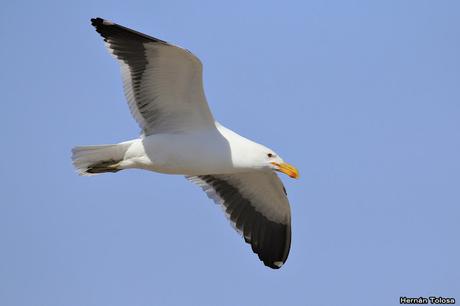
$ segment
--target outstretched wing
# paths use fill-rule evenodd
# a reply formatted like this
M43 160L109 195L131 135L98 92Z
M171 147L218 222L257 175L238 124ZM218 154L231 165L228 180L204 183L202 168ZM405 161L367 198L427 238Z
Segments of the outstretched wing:
M290 207L283 185L277 175L271 172L253 172L223 175L192 176L187 178L198 185L217 203L221 204L227 216L235 227L243 236L246 242L251 244L253 250L265 265L274 269L280 268L286 261L289 253L291 240Z
M202 65L198 58L188 51L179 47L100 18L96 18L91 21L97 32L103 37L108 49L118 61L121 67L122 76L125 94L132 114L140 125L146 135L168 132L170 133L215 127L214 120L205 98L202 81Z

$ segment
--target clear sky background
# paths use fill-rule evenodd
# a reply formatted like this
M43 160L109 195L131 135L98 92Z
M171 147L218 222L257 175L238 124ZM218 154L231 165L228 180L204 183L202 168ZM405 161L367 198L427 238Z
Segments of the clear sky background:
M437 295L460 298L460 7L459 1L410 0L360 1L326 0L270 3L242 1L41 1L2 1L0 13L1 62L0 255L0 306L198 305L399 305L399 298ZM219 121L243 135L271 147L301 171L300 181L283 176L292 206L293 241L290 256L285 266L277 271L266 268L230 226L221 210L196 186L179 177L134 170L88 178L75 175L69 153L74 145L113 143L137 137L139 129L129 113L123 94L118 65L110 56L88 19L99 16L191 49L204 63L205 90L211 109Z

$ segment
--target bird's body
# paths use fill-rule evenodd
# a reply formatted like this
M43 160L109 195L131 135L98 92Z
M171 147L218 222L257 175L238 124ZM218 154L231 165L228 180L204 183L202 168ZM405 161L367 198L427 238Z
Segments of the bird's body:
M202 63L189 51L99 18L92 19L93 26L103 36L109 50L120 62L125 92L132 113L143 130L142 137L117 144L77 147L73 149L73 163L81 175L92 175L135 168L162 173L183 175L201 187L209 196L222 205L231 222L242 234L265 265L277 269L286 261L290 246L290 210L283 185L273 170L283 172L292 177L298 177L297 170L285 162L270 149L241 136L215 121L206 102L202 86Z
M199 175L246 172L255 170L255 164L250 162L251 147L260 149L261 145L239 135L221 125L217 124L215 129L168 134L163 133L150 135L127 141L122 143L120 147L127 147L122 160L118 161L118 170L135 168L168 174L191 175Z

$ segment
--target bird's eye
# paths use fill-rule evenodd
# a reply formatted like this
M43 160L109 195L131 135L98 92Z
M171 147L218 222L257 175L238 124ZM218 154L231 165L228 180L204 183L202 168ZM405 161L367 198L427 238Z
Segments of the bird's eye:
M274 155L271 153L269 153L266 155L270 158L272 158Z

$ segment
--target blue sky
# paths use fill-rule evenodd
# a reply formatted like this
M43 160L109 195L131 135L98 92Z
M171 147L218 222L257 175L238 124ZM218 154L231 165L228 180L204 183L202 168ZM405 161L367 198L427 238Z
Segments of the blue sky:
M395 0L389 1L290 1L282 2L210 1L68 1L4 1L0 13L2 108L0 124L2 138L0 166L0 304L9 306L176 305L399 305L399 296L448 296L460 299L460 136L460 4L456 1ZM290 256L284 268L276 271L265 268L229 225L221 210L197 187L178 176L169 176L134 170L88 178L75 175L70 159L70 149L75 145L113 143L137 137L139 131L125 104L118 67L91 26L88 19L99 16L191 49L204 63L205 90L211 109L219 121L243 135L270 147L301 170L300 181L283 177L292 207L293 238Z

